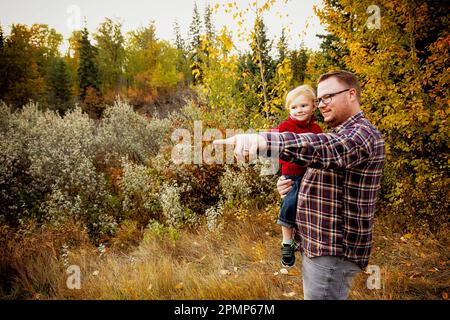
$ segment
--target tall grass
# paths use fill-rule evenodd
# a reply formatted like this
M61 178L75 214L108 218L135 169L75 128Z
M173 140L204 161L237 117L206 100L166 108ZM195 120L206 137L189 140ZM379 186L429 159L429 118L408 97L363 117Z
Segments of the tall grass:
M106 242L106 252L102 252L89 242L86 231L75 225L67 226L66 230L35 229L30 233L8 238L8 230L2 229L1 294L3 298L46 299L302 299L301 263L298 258L297 268L289 270L289 274L280 274L279 257L280 234L275 222L276 206L260 212L245 212L234 210L226 212L224 228L220 233L209 231L205 223L194 230L183 230L175 237L166 232L157 232L151 229L139 230L133 222L123 225L115 237ZM369 290L366 283L369 275L361 272L355 279L350 295L350 299L442 299L450 289L448 268L449 254L449 236L442 235L439 242L434 236L416 235L404 235L392 233L381 221L377 221L373 254L370 263L381 267L381 290ZM65 243L68 247L67 263L80 266L81 272L81 289L68 289L66 285L67 275L61 248Z

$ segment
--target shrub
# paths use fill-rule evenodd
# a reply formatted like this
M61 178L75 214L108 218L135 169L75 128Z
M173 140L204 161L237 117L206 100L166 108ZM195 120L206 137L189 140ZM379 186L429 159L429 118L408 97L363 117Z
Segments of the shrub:
M145 118L134 111L132 107L123 101L117 100L113 106L109 107L105 110L104 116L99 126L97 140L99 151L103 156L105 162L112 166L121 164L121 157L127 157L129 160L139 164L145 164L149 159L157 154L169 127L169 121L153 118L150 122Z
M184 185L180 187L177 183L169 183L165 182L162 186L159 195L163 212L165 218L167 223L172 227L179 228L183 226L187 226L192 227L198 223L198 218L196 214L190 209L185 207L181 204L180 193L185 190L189 190L189 186Z
M159 214L162 210L158 197L159 184L147 166L136 164L123 160L122 164L123 172L119 184L121 192L123 216L133 218L146 225L151 218L158 218Z
M224 173L220 181L221 191L226 201L226 205L232 205L236 203L240 203L247 208L255 207L259 208L263 207L272 202L277 201L278 197L278 193L276 191L276 184L277 176L271 175L261 175L262 166L260 162L257 164L246 164L237 166L227 165Z

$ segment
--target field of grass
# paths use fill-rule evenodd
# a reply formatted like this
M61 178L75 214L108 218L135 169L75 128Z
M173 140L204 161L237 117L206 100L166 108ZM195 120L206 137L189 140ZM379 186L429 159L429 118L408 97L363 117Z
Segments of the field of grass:
M224 227L221 232L209 232L206 227L199 227L194 230L182 230L177 235L161 234L147 229L141 230L133 223L123 224L116 236L105 242L106 250L100 250L90 242L85 231L75 225L62 228L43 229L30 225L27 233L13 234L4 226L1 230L0 295L3 299L257 299L302 299L301 261L298 253L296 267L289 270L287 274L280 272L279 256L280 232L274 221L277 213L277 207L271 207L262 212L247 212L240 210L226 213ZM381 271L381 289L367 289L368 274L362 273L355 278L350 295L350 299L447 299L450 288L449 266L450 242L447 235L439 236L394 233L378 218L375 224L375 239L370 264L379 266ZM79 265L81 272L81 289L68 289L66 269L68 265ZM64 254L63 245L68 249Z

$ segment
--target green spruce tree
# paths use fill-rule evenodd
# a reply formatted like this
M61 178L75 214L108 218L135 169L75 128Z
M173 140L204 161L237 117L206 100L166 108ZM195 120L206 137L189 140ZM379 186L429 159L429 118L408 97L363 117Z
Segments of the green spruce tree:
M261 113L264 110L266 118L269 116L270 90L269 85L272 81L276 72L276 61L273 60L270 54L272 47L272 42L268 39L265 25L262 17L258 15L256 18L254 25L254 29L252 33L252 39L250 44L251 50L251 60L246 63L250 67L250 71L254 78L256 86L256 92L261 98L259 101L259 109Z
M210 5L211 4L206 4L204 15L204 26L206 38L209 42L212 42L214 40L215 36L215 30L214 25L212 19L212 9Z
M193 83L197 84L202 82L202 73L200 65L201 65L202 40L201 39L201 28L202 24L199 12L198 11L197 3L195 1L194 6L193 15L189 30L190 45L189 50L190 48L189 59L191 72L193 76Z
M307 66L309 58L308 50L302 44L298 50L294 50L290 52L289 56L291 61L291 67L293 74L292 82L292 86L296 86L304 84L306 78L306 74Z
M64 114L69 108L72 97L72 80L70 71L67 64L63 58L58 57L54 59L54 60L50 68L48 77L51 90L49 102L52 109L58 111L60 115L64 115Z
M277 44L278 56L278 63L280 63L284 61L288 54L288 49L287 40L285 32L285 30L283 27L282 32L280 38Z
M89 41L89 33L86 27L82 31L81 41L80 39L79 43L79 52L80 56L79 58L78 75L80 91L80 95L83 101L86 95L86 92L89 87L93 89L98 93L100 88L100 83L99 78L98 69L95 63L96 58L97 50Z
M178 51L178 55L176 69L177 67L177 72L182 73L184 78L184 84L186 85L192 82L192 74L189 65L188 54L186 46L186 42L183 38L180 31L180 27L176 19L174 23L175 45Z

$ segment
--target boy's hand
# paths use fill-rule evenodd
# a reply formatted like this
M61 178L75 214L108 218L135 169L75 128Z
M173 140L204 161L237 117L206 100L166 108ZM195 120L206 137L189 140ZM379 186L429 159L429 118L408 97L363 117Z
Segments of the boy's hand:
M283 176L282 176L278 179L277 184L277 189L282 199L286 196L286 195L292 188L293 183L294 183L291 179L287 179Z
M251 158L256 156L258 151L263 152L267 149L267 144L265 140L261 135L257 134L241 134L233 136L227 139L222 139L214 140L212 144L221 145L235 145L234 152L236 156L239 161L245 161L245 157L248 156Z

